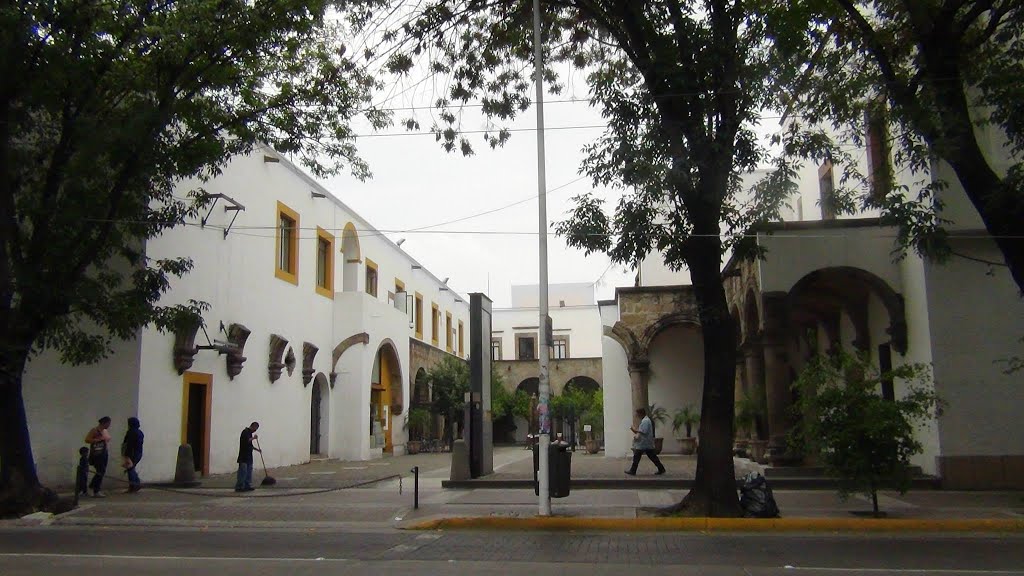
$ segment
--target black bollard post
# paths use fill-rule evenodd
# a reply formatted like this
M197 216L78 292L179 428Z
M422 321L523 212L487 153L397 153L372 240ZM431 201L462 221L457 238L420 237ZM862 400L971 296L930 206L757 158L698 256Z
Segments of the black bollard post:
M411 471L414 475L414 509L418 509L418 480L419 468L420 467L416 466L411 469Z

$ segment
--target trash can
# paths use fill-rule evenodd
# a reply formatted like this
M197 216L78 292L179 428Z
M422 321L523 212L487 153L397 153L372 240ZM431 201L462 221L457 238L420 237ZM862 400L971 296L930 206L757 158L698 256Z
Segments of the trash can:
M568 449L568 445L564 444L553 443L548 446L549 462L549 495L553 498L560 498L567 497L570 492L571 458L572 454ZM539 465L539 454L538 445L532 446L535 495L539 495L539 483L538 479Z

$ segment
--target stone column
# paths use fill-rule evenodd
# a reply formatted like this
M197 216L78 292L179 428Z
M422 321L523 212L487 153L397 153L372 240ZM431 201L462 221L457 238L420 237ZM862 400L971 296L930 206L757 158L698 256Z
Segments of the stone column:
M739 402L748 388L746 381L745 366L745 358L742 349L737 349L735 357L736 357L736 371L734 397L734 403Z
M749 338L745 344L743 350L746 369L745 372L747 377L746 381L747 385L745 392L755 401L763 406L764 402L763 397L765 393L764 380L764 357L761 340L757 338ZM755 422L755 429L751 431L751 439L757 439L758 435Z
M787 347L786 349L787 317L785 293L765 294L764 301L765 328L763 342L763 355L766 400L767 404L768 446L769 454L774 458L780 458L788 452L787 438L791 425L791 418L789 414L791 407L790 378Z
M640 408L647 408L648 400L649 361L645 360L634 360L629 362L629 369L631 389L632 408L631 415L634 427L639 426L639 420L636 416L636 410Z

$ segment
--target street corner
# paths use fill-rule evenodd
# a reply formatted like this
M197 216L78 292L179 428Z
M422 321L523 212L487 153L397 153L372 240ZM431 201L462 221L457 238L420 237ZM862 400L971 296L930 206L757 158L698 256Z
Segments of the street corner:
M407 530L471 530L538 531L625 532L695 532L718 533L728 532L765 533L923 533L1024 533L1024 519L894 519L872 518L784 518L762 519L751 518L661 517L631 518L547 516L520 517L507 516L434 516L408 519L400 528Z

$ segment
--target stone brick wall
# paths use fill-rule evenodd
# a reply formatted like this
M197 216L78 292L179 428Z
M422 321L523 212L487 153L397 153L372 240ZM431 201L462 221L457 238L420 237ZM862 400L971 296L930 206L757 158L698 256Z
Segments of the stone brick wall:
M585 376L594 380L604 388L602 373L602 357L592 358L551 359L549 365L549 375L551 390L556 395L561 394L568 381L577 376ZM506 389L513 393L522 381L532 377L539 377L538 360L507 360L494 362L498 372L501 376Z

